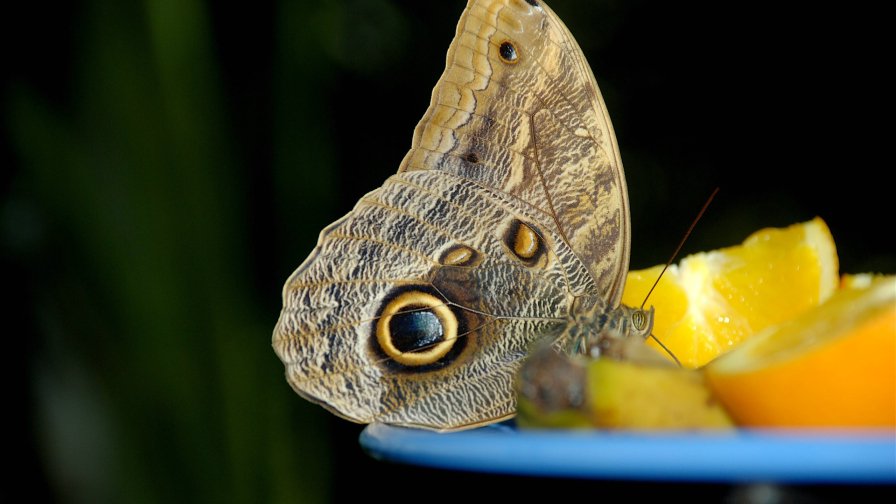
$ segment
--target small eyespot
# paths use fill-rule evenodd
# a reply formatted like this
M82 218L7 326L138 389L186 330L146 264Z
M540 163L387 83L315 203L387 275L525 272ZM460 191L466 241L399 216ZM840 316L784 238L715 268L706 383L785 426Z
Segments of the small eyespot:
M514 64L518 61L518 54L516 49L514 45L509 41L505 41L500 44L499 50L499 54L501 58L505 63Z
M543 256L546 249L544 242L538 232L530 226L518 220L514 220L506 233L504 237L504 243L513 255L527 265L532 266L539 264L539 259Z
M463 158L467 161L474 164L479 162L479 157L477 153L473 152L470 152Z
M540 245L538 236L532 229L525 225L521 225L518 230L515 237L513 249L516 254L521 258L526 259L531 259L537 252Z
M464 245L455 245L443 252L439 258L438 262L443 265L448 266L474 266L481 261L481 256L476 250Z

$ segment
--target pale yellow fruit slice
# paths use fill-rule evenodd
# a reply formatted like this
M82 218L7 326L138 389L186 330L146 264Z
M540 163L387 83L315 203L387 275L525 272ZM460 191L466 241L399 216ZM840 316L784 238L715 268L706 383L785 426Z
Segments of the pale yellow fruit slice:
M783 228L768 228L753 233L740 245L692 255L669 267L646 304L655 306L656 313L653 333L686 367L699 367L732 348L756 332L791 318L821 303L834 293L838 285L838 260L833 238L826 224L819 217L810 221ZM649 269L629 272L622 302L630 306L640 306L663 266L657 266Z

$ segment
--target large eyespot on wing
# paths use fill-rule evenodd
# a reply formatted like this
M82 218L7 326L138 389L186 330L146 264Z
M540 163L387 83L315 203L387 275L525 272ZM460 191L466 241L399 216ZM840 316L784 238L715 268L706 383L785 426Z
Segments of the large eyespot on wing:
M596 292L612 306L618 305L629 257L630 230L627 190L615 135L597 84L581 50L563 23L542 0L470 0L458 24L456 34L447 54L445 71L433 90L430 107L414 131L412 147L401 164L400 171L441 170L457 174L483 185L506 192L552 216L560 232L593 277Z
M461 336L470 333L464 314L454 308L433 289L426 285L412 285L402 287L390 293L382 304L371 340L373 352L384 365L390 365L393 370L409 372L425 372L447 365L461 353L468 339Z

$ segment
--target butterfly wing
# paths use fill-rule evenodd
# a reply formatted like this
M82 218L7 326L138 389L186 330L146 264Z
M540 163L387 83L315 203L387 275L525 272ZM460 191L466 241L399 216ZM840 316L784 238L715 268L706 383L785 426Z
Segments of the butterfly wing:
M415 131L412 147L397 173L368 195L347 215L324 230L314 251L286 282L283 293L284 306L273 337L273 347L286 366L287 380L299 394L354 422L376 421L437 429L465 428L514 415L513 377L532 339L561 333L576 299L585 295L609 306L617 303L628 258L628 217L625 185L614 137L593 77L576 43L558 18L541 2L517 0L472 0L464 11L448 53L447 68L434 90L431 105Z
M630 228L627 188L615 135L597 84L584 55L564 24L542 0L469 1L447 55L446 69L433 91L431 105L415 130L412 147L402 163L401 170L443 170L510 194L549 215L594 279L597 292L611 306L618 305L629 260Z

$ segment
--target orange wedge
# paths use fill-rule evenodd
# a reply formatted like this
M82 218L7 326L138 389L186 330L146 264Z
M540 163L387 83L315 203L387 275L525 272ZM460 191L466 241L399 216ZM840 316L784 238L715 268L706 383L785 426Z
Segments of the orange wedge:
M706 366L705 371L708 383L738 425L760 427L896 427L896 277L874 278L866 287L856 286L840 290L827 302L791 320L751 337L737 348Z
M740 245L692 255L669 267L646 303L656 308L653 333L686 367L700 367L730 349L756 332L791 318L821 303L834 293L838 285L838 260L833 238L826 224L819 217L810 221L783 228L770 228L755 232ZM657 266L649 269L629 272L622 302L630 306L640 306L663 266ZM659 348L652 339L649 343Z

